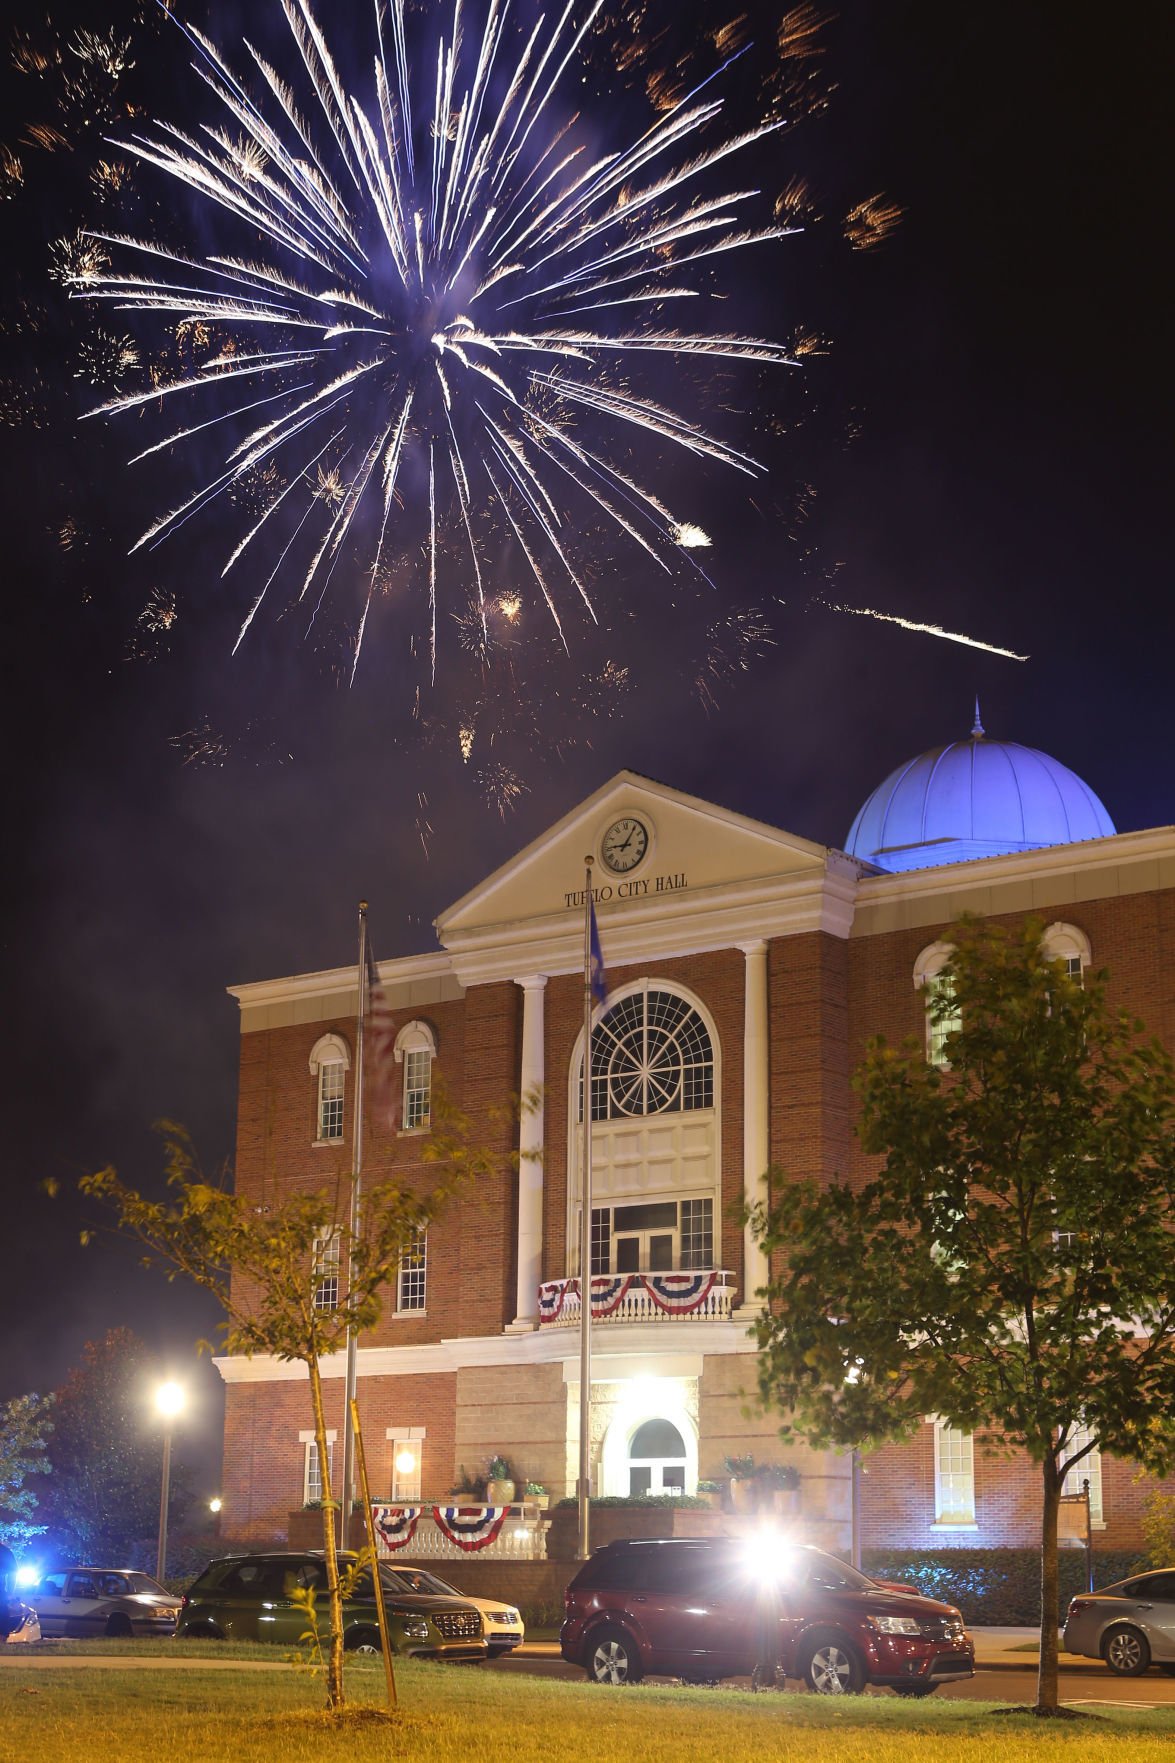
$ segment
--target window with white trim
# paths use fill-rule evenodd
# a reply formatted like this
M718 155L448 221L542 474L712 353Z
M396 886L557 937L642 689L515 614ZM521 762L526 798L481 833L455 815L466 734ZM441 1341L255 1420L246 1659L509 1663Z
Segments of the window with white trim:
M344 1136L345 1074L350 1068L350 1050L345 1040L339 1034L331 1033L320 1038L311 1051L309 1059L310 1072L317 1079L315 1144L332 1144L341 1142Z
M973 1442L972 1435L936 1419L934 1433L935 1482L935 1523L946 1525L975 1523Z
M422 1313L426 1307L427 1273L427 1230L415 1231L410 1242L405 1244L399 1259L397 1286L397 1313Z
M714 1104L714 1055L709 1032L700 1015L687 998L658 986L644 986L619 998L592 1029L591 1100L593 1121L650 1116L660 1113L711 1109ZM578 1111L582 1120L582 1084Z
M315 1285L313 1299L314 1309L324 1311L332 1311L338 1307L341 1257L341 1232L337 1229L316 1236L314 1242L314 1265Z
M1061 1490L1064 1496L1080 1496L1084 1490L1083 1485L1088 1480L1091 1524L1101 1525L1104 1517L1103 1509L1102 1471L1100 1450L1095 1442L1085 1456L1067 1472ZM1094 1434L1084 1422L1078 1421L1071 1428L1065 1454L1067 1459L1076 1450L1081 1450L1093 1440Z
M324 1495L318 1446L316 1440L312 1438L305 1441L304 1490L304 1503L308 1505L322 1502ZM333 1439L327 1439L327 1465L328 1477L333 1476Z
M1069 923L1058 921L1047 927L1042 937L1041 948L1047 959L1059 962L1067 977L1083 987L1085 969L1091 965L1091 948L1088 937L1079 927Z
M430 1125L433 1064L436 1054L436 1037L431 1025L421 1020L413 1020L400 1030L395 1041L395 1058L402 1066L403 1095L402 1116L403 1131L425 1131Z
M946 1048L947 1037L959 1030L962 1024L961 1011L952 1005L954 990L952 977L943 973L954 955L953 945L937 941L922 951L915 964L913 977L915 989L922 992L924 999L926 1047L928 1063L945 1069L949 1064Z
M392 1500L414 1502L421 1498L423 1436L405 1436L393 1438L391 1494Z

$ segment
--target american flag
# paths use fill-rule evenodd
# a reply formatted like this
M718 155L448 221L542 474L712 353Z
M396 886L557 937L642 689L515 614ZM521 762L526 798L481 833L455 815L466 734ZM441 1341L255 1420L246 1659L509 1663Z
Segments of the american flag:
M380 980L370 944L365 943L367 992L365 1024L367 1065L370 1076L368 1091L376 1118L394 1132L401 1124L403 1086L395 1057L396 1028L392 1010Z

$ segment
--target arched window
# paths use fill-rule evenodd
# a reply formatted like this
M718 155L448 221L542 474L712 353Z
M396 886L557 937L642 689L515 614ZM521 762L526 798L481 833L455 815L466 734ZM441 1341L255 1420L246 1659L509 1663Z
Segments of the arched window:
M420 1019L408 1023L398 1033L395 1043L395 1060L403 1065L403 1103L402 1120L404 1131L421 1131L428 1128L431 1116L432 1067L436 1054L436 1035L430 1024Z
M1058 920L1046 928L1041 941L1042 951L1048 959L1061 962L1067 975L1079 985L1083 985L1083 973L1092 961L1089 939L1079 927Z
M592 1030L591 1089L592 1119L600 1121L711 1108L714 1100L714 1058L710 1035L698 1011L681 995L649 984L622 996L604 1015ZM582 1090L579 1111L582 1119Z
M682 1493L686 1492L687 1458L686 1444L679 1429L667 1419L657 1418L645 1421L637 1428L629 1442L628 1465L628 1495Z
M350 1051L346 1041L337 1033L328 1033L316 1042L309 1055L309 1070L317 1080L316 1121L316 1144L337 1143L344 1137L345 1074L351 1063Z
M953 986L950 978L942 973L954 954L953 945L940 941L929 946L921 952L915 964L913 978L915 989L923 991L925 1003L926 1045L928 1062L942 1068L949 1064L946 1051L947 1038L961 1027L961 1014L957 1008L941 1012L934 1008L940 1000L953 997Z

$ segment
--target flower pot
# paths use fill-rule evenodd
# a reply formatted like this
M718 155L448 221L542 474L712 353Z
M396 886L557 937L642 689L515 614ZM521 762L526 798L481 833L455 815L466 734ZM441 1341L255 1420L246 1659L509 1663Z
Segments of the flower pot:
M793 1517L799 1515L801 1508L801 1495L799 1489L774 1488L771 1497L771 1508L776 1515Z
M487 1485L486 1502L492 1506L507 1506L513 1503L515 1498L515 1483L511 1480L490 1480Z
M722 1511L723 1499L721 1489L715 1490L698 1490L698 1497L706 1501L712 1511Z
M540 1510L544 1510L548 1508L550 1495L547 1493L540 1494L528 1494L524 1496L525 1503Z
M751 1514L757 1510L756 1485L753 1480L741 1480L733 1477L730 1482L730 1496L732 1509L736 1514Z

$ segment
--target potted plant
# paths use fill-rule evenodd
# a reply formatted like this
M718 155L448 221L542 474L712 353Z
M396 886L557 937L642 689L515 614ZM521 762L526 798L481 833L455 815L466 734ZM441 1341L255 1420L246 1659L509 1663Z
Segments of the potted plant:
M540 1482L533 1480L527 1480L525 1484L524 1497L527 1502L541 1509L548 1507L549 1498L548 1488Z
M799 1470L793 1464L767 1464L761 1466L757 1472L757 1477L767 1494L770 1508L780 1515L794 1515L799 1509L801 1478Z
M502 1455L496 1455L490 1459L487 1465L487 1476L486 1499L490 1506L507 1506L514 1502L515 1494L515 1485L511 1468L508 1461Z
M725 1467L730 1477L730 1493L732 1509L739 1513L748 1513L756 1510L755 1468L753 1455L735 1455L725 1457Z
M723 1489L721 1483L711 1480L699 1480L697 1487L697 1493L699 1497L705 1499L713 1510L721 1510Z
M474 1502L483 1503L486 1497L484 1483L471 1479L464 1464L461 1464L458 1475L449 1490L449 1497L465 1503Z

